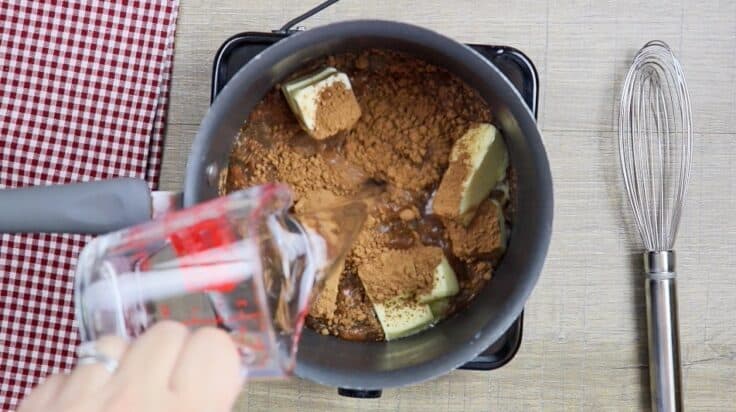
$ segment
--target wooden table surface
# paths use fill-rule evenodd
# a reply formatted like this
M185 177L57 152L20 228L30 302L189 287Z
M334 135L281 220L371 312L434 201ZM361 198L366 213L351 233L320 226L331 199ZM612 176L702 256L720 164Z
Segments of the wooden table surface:
M736 255L733 251L736 229L736 150L736 2L684 0L642 2L637 0L453 1L344 0L306 23L307 28L345 19L376 18L404 21L430 28L464 42L513 45L527 53L535 63L541 80L539 120L552 166L556 206L553 238L544 272L526 308L523 344L514 361L494 372L458 371L421 385L385 391L379 400L357 400L338 397L334 389L299 380L248 384L234 409L241 411L280 410L390 410L394 411L553 410L639 410L648 408L645 318L637 241L620 182L616 151L616 105L628 64L639 47L654 37L668 42L678 54L685 69L692 100L696 133L692 180L678 240L680 317L686 404L689 410L736 410ZM316 1L181 0L162 184L164 190L181 188L187 152L198 125L208 107L212 61L217 48L228 36L243 31L269 31L312 6Z

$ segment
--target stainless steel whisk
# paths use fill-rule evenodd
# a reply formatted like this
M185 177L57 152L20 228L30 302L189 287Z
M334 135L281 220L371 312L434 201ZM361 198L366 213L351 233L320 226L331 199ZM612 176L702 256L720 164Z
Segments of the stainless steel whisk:
M653 41L646 44L637 54L625 80L620 105L619 130L619 153L624 182L637 227L646 250L644 260L649 356L650 386L653 410L660 411L683 410L680 359L674 245L690 173L693 141L690 101L682 68L669 47L662 41Z

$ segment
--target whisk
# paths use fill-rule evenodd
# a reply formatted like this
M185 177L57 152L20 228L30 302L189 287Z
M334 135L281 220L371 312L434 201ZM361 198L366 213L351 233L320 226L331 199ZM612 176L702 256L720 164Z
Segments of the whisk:
M692 152L692 127L690 101L682 68L669 47L662 41L650 41L638 52L625 80L620 105L619 130L619 153L624 183L637 227L646 251L643 256L645 276L651 401L653 410L660 411L683 410L676 287L675 254L673 250L690 173Z

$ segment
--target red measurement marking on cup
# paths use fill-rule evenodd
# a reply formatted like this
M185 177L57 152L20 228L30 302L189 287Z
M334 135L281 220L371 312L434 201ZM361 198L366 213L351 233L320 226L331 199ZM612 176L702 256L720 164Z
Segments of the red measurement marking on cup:
M168 237L171 247L177 256L181 267L198 268L183 278L185 289L194 292L223 292L231 296L245 293L249 288L263 287L245 283L242 291L235 290L240 281L235 282L222 280L218 284L216 279L233 279L231 272L217 277L217 264L233 260L232 252L228 252L225 246L241 241L240 234L227 217L228 198L221 199L183 211L199 222L189 227L182 228L178 225ZM238 344L241 355L245 363L257 368L266 364L271 355L273 344L269 342L271 321L268 317L268 311L263 312L259 296L256 293L255 300L239 297L233 302L235 311L228 313L227 307L218 307L217 298L214 309L215 316L204 317L194 312L184 323L191 327L215 325L226 326ZM265 218L264 214L270 212L270 206L279 193L277 185L263 185L261 192L257 194L258 202L251 210L246 222L241 221L239 227L255 228ZM251 242L258 245L258 232L248 233ZM200 276L211 279L213 283L203 280Z
M182 320L182 323L187 326L214 326L223 324L226 325L232 325L238 322L253 321L260 322L262 315L259 313L247 313L240 312L227 316L223 316L217 315L213 317L201 317L193 315L186 319Z
M165 304L161 304L160 306L159 304L159 310L161 319L169 319L171 315L171 312L169 306Z
M186 256L192 256L204 251L224 246L233 243L238 240L231 229L228 221L223 217L207 219L170 235L169 240L172 248L181 259L181 266L192 266L186 262ZM210 284L202 291L230 293L236 286L237 282L225 282L218 284ZM189 290L198 291L202 289L194 285L185 278L185 287ZM201 276L207 276L207 273L202 273Z

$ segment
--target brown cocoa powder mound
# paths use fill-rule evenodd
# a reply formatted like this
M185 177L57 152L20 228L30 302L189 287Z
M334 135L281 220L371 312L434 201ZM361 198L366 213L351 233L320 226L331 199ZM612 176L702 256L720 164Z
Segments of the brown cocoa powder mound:
M306 193L297 200L294 205L294 210L297 215L322 210L325 208L329 208L336 207L346 202L347 198L343 196L339 196L326 189L318 189Z
M432 206L435 213L449 220L459 220L459 212L463 189L463 184L467 179L469 174L473 172L470 163L470 157L468 153L464 152L454 161L450 162L437 190Z
M338 268L339 273L335 273L328 277L325 281L323 288L315 298L309 312L310 316L316 317L320 317L328 321L333 319L337 308L338 290L339 284L344 268L344 262Z
M339 142L317 142L304 132L280 93L275 89L265 97L252 111L249 120L242 129L231 154L225 192L269 182L281 182L289 184L295 193L296 200L308 193L319 190L327 190L339 195L353 194L367 177L359 167L341 160L333 153L337 149L329 145Z
M412 254L411 260L414 262L417 278L421 278L421 286L413 291L412 295L416 297L430 292L434 286L434 273L437 266L441 263L444 256L444 252L441 248L432 246L423 246L412 249L408 252Z
M367 58L369 62L369 68L357 72L351 80L354 91L363 109L363 115L346 139L346 154L348 159L359 166L373 177L410 191L422 191L436 184L444 172L453 143L460 138L473 122L490 120L490 113L487 107L472 89L445 71L409 56L378 50L373 50L356 57L357 62Z
M505 249L505 236L504 229L499 219L499 204L487 198L479 205L473 218L467 227L464 226L452 219L446 219L444 223L452 245L452 253L459 258L466 260L473 258L492 259L499 258Z
M318 97L318 103L316 113L315 128L312 134L317 139L324 139L333 136L338 132L350 129L357 122L361 115L360 107L351 89L346 88L344 84L340 83L336 83L324 89Z
M272 142L269 148L252 138L241 145L245 153L238 161L232 161L229 168L228 187L246 187L271 182L280 182L287 183L293 190L297 201L303 196L316 191L326 190L336 195L344 196L356 193L359 189L364 178L362 171L356 168L352 170L352 174L341 172L339 165L328 161L323 155L299 152L286 142L282 141Z
M422 246L406 250L388 250L379 257L358 267L358 275L368 295L373 303L382 303L397 297L404 297L408 299L430 292L433 286L434 270L442 260L443 252L439 247Z

